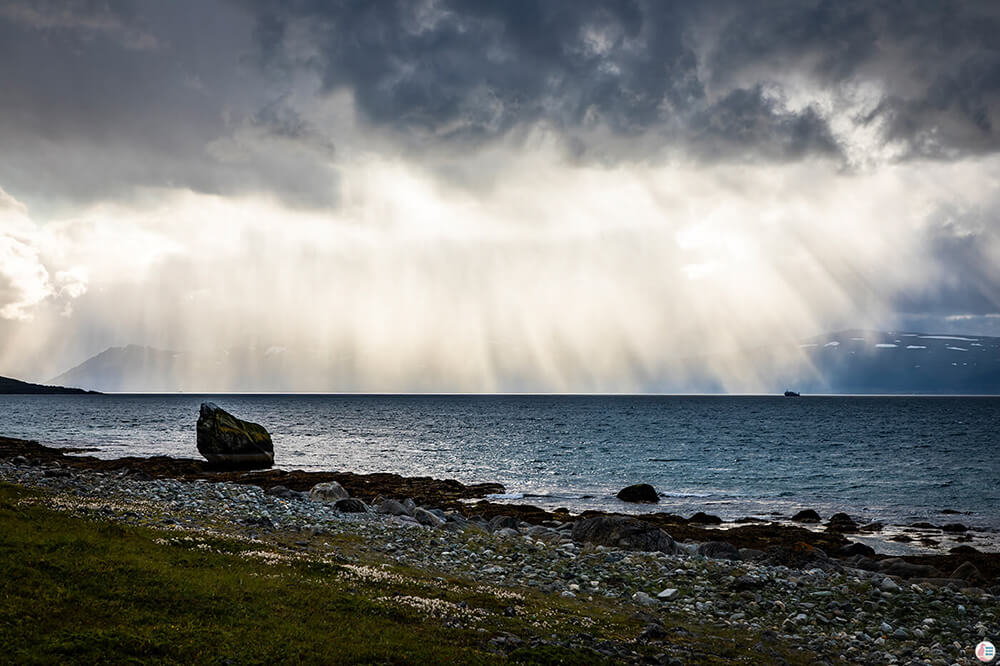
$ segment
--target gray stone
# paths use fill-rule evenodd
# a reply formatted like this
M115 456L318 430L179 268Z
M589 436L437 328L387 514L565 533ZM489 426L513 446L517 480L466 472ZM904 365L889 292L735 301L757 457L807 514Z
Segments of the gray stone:
M600 516L592 518L578 520L572 531L572 539L577 542L584 542L600 545L616 547L629 550L656 551L672 554L678 553L677 543L665 532L654 526L634 518L622 516Z
M884 591L895 592L899 591L901 589L899 585L894 581L890 578L886 577L882 581L880 585L880 589Z
M264 491L265 495L277 497L285 499L298 499L304 494L293 490L292 490L282 485L278 485L268 488Z
M958 566L951 575L950 577L954 579L961 579L965 581L976 582L984 582L985 579L977 567L970 562L967 561Z
M385 499L376 506L376 512L381 514L396 515L403 515L412 516L414 511L395 499Z
M370 512L370 508L361 500L353 498L343 498L336 501L334 505L337 510L346 513L366 513Z
M265 428L257 424L241 420L212 403L202 403L196 427L198 452L214 465L231 469L248 469L267 468L273 466L274 454L273 444L270 435Z
M408 527L414 527L418 528L422 526L416 519L410 516L406 515L401 515L399 516L395 516L393 519L403 526Z
M934 566L914 564L897 558L890 558L879 562L879 571L884 574L906 578L920 577L923 578L931 578L940 576L940 572Z
M657 594L657 598L665 601L669 601L677 598L680 592L675 588L666 588Z
M698 554L713 559L742 560L742 556L738 548L729 543L713 541L702 544L698 549Z
M341 499L350 498L347 492L337 481L331 481L314 485L309 492L309 498L313 500L333 503Z
M660 602L655 599L651 597L646 593L642 591L638 591L632 595L632 599L638 603L645 605L659 605Z
M419 507L413 511L413 518L419 523L426 526L435 527L443 525L445 521L429 511Z
M507 515L496 515L489 522L489 530L494 531L505 528L516 530L519 528L519 522L517 518Z

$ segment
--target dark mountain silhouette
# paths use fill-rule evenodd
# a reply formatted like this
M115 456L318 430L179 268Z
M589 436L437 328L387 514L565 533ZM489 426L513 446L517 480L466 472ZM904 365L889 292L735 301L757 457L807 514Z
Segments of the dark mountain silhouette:
M0 377L0 394L94 394L98 392L75 388L71 388L60 386L49 386L30 383L10 378Z
M71 384L96 387L103 391L142 392L175 392L183 389L183 373L180 368L182 355L176 352L135 345L130 345L123 347L111 347L58 376L50 381L54 383Z

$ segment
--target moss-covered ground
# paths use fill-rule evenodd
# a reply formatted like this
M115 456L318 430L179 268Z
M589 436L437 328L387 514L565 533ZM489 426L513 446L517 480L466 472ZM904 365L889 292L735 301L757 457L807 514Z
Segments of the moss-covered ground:
M657 642L636 641L648 619L630 603L606 599L568 599L527 589L513 590L350 557L302 556L273 543L122 524L83 517L49 507L44 497L16 486L0 485L0 642L6 663L369 663L455 664L460 663L614 663L632 651L640 655L681 654L684 663L809 663L813 657L770 640L762 653L760 637L734 634L731 629L713 625L674 624L661 615L669 634ZM347 543L328 551L343 553L355 550Z

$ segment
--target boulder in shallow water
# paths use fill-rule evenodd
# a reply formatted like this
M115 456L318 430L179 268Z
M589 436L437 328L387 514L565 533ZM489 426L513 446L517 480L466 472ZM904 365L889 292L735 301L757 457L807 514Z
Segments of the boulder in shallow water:
M622 516L600 516L578 520L572 529L572 539L577 542L583 542L620 548L629 550L656 551L672 554L678 553L678 546L666 532L650 524L634 518Z
M268 468L273 465L274 453L272 440L266 429L260 425L242 420L225 411L213 403L202 403L196 428L197 434L197 449L208 461L214 465L230 469L251 469Z
M819 515L815 510L809 509L804 509L795 514L791 519L796 522L814 523L818 523L821 519Z
M859 529L857 523L846 513L840 512L831 516L827 526L827 530L842 532L855 532Z
M633 503L659 503L659 497L655 489L650 484L641 483L625 487L617 493L616 497L623 501Z
M331 482L320 483L313 486L309 492L309 498L316 501L321 501L335 503L337 500L349 498L349 494L337 481L329 481Z
M700 511L691 516L688 522L693 523L709 525L718 525L723 523L722 519L718 516L712 514L708 514Z

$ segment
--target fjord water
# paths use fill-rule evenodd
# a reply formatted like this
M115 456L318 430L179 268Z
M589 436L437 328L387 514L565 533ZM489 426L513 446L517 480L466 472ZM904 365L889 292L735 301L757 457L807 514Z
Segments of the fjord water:
M963 523L1000 530L1000 464L1000 397L947 397L592 396L184 395L12 396L0 397L0 435L38 440L49 445L94 447L96 457L167 455L197 458L194 427L201 401L210 400L241 417L265 425L274 437L277 468L394 473L457 479L464 482L500 481L510 493L539 506L647 511L655 508L621 504L613 495L624 485L646 481L667 495L655 510L689 514L700 509L730 519L813 507L825 515L844 509L858 519ZM961 516L942 515L944 508L967 513Z

